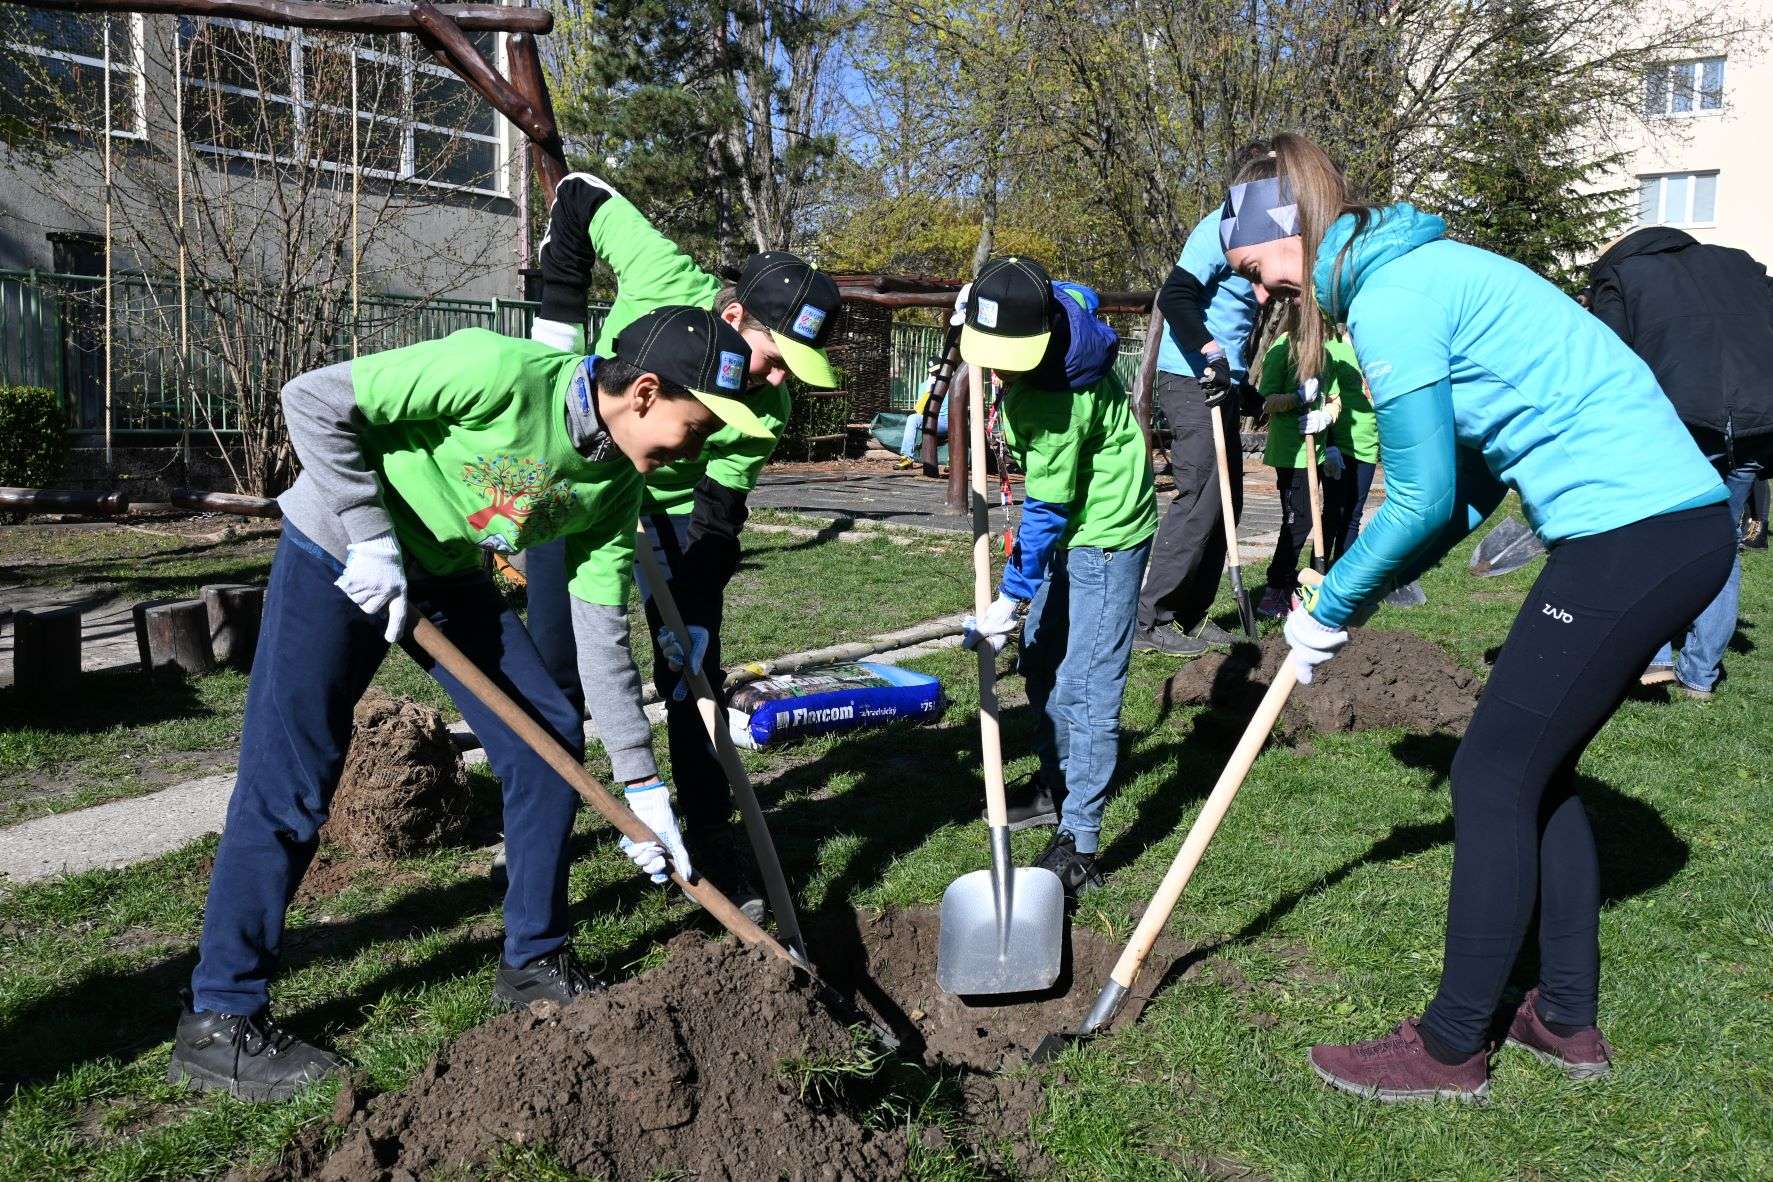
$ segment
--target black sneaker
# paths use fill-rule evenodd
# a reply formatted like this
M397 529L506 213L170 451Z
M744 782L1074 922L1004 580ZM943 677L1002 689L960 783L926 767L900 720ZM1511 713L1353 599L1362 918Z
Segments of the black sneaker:
M739 908L752 922L761 924L767 913L767 899L757 884L752 857L748 849L742 848L738 839L729 833L707 840L690 843L688 850L696 876L710 883Z
M1057 825L1065 794L1063 789L1055 793L1049 789L1039 772L1035 772L1006 792L1006 801L1009 832L1018 832L1025 829ZM983 810L980 818L989 820Z
M281 1101L344 1067L341 1059L282 1030L266 1011L247 1016L193 1011L189 992L181 993L183 1003L166 1080L199 1091L219 1091L249 1101Z
M496 1009L518 1010L540 1001L550 1001L563 1006L585 994L602 990L606 983L594 977L579 964L568 947L563 947L554 953L539 958L522 967L512 967L501 963L496 976L492 999Z
M1205 618L1196 628L1187 634L1190 638L1201 642L1209 647L1229 649L1244 638L1226 631L1209 618Z
M1174 656L1198 656L1208 651L1210 645L1207 641L1188 635L1172 622L1147 629L1135 628L1134 649L1160 652Z
M1058 877L1068 897L1078 898L1104 885L1104 879L1098 867L1096 855L1078 853L1073 836L1065 830L1059 830L1036 861L1035 866L1053 871Z

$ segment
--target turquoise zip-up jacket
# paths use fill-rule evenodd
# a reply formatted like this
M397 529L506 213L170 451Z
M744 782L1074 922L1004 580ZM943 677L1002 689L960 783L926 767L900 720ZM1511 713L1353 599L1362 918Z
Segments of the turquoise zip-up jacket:
M1445 239L1445 221L1403 203L1375 210L1357 235L1355 215L1340 216L1325 233L1312 270L1319 302L1332 319L1348 324L1363 373L1373 392L1387 500L1347 554L1330 570L1311 610L1321 623L1338 628L1390 590L1419 576L1483 521L1511 488L1519 495L1529 524L1547 547L1675 511L1726 500L1723 484L1691 439L1646 364L1601 323L1553 285L1522 265L1481 249Z

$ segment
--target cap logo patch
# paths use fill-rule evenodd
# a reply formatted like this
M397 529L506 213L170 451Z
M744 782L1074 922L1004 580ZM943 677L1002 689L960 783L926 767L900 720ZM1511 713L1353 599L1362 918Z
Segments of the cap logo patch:
M978 297L977 322L980 328L996 328L998 323L998 302L988 298Z
M724 389L739 390L745 367L745 359L739 354L727 351L721 351L716 384Z
M826 311L808 304L802 306L792 326L793 334L809 340L815 339L826 318Z

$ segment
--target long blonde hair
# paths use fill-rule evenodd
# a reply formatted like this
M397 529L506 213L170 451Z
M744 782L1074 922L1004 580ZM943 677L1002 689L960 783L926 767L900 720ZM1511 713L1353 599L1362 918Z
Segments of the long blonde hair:
M1328 320L1319 310L1313 275L1317 252L1330 225L1345 212L1357 215L1357 234L1371 215L1368 207L1352 199L1345 176L1324 150L1306 135L1288 132L1273 137L1269 154L1244 165L1233 184L1280 176L1289 183L1298 211L1303 251L1301 293L1277 312L1264 318L1271 329L1268 339L1287 332L1298 381L1319 375ZM1260 381L1258 352L1250 369L1254 380ZM1343 259L1339 255L1332 275L1340 275Z

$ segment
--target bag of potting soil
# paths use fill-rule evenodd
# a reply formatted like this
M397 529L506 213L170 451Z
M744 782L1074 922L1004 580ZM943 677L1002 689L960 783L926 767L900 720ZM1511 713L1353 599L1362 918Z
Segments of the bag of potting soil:
M938 678L891 665L868 662L849 662L776 675L739 686L728 698L728 721L735 745L754 749L815 734L838 732L880 725L899 719L933 720L944 707Z

